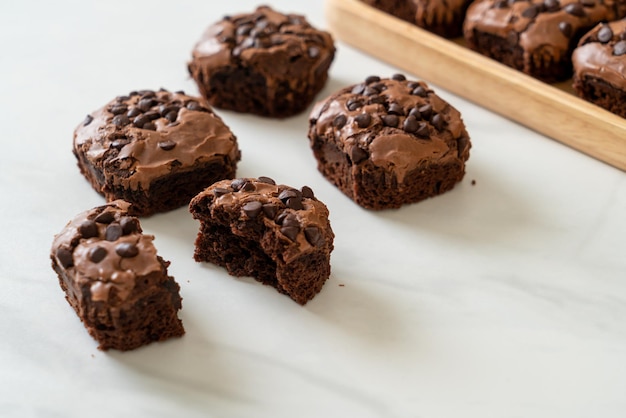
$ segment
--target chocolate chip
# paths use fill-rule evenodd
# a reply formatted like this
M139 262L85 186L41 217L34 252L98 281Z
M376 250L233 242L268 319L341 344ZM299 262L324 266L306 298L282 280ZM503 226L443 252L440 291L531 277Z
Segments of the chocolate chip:
M264 176L261 176L256 179L260 182L272 185L276 185L276 183L272 178Z
M404 111L401 105L400 105L396 103L392 103L389 105L388 112L389 114L393 114L402 116L403 114L404 116Z
M379 76L372 75L374 76L368 76L365 80L365 84L377 83L378 82L381 80Z
M531 19L535 18L539 13L539 9L534 5L531 5L522 12L521 15L526 18Z
M581 4L585 7L594 7L596 5L596 1L594 0L580 0Z
M427 91L423 86L418 86L412 90L411 94L414 95L421 97L426 97L428 92Z
M236 179L231 182L231 188L235 191L239 191L246 181L247 180L243 179L239 178L241 179Z
M544 0L543 4L544 8L547 12L555 12L560 10L560 5L559 0Z
M568 3L564 8L565 12L572 15L576 16L581 17L585 16L585 12L581 3Z
M143 98L138 102L137 107L140 109L145 112L152 108L156 102L151 98Z
M278 198L284 203L286 203L288 199L292 198L297 197L299 196L298 192L294 189L286 189L279 193Z
M152 90L140 90L136 93L141 96L142 99L151 98L156 97L156 93Z
M414 133L420 137L424 138L428 138L430 137L430 133L428 127L426 123L420 123L418 128L416 132Z
M143 114L140 114L140 115L134 118L133 121L134 126L141 129L142 128L143 128L145 124L150 123L151 123L150 119Z
M135 243L123 242L116 246L115 250L118 255L123 258L131 258L137 256L139 253L139 249Z
M508 6L508 4L506 0L499 0L494 4L494 8L501 9L507 8Z
M313 190L308 186L304 185L301 189L302 196L305 198L313 199L315 197L314 194Z
M246 180L240 188L240 191L249 192L256 190L256 186L251 182Z
M173 110L171 111L165 115L165 117L169 122L173 123L177 120L178 116L178 112Z
M614 45L613 54L616 56L620 56L626 54L626 40L621 40Z
M134 118L141 114L143 111L140 109L136 107L132 107L134 108L129 109L127 113L127 117L132 118Z
M247 24L237 27L236 32L237 35L240 36L248 36L253 27L253 26L249 24Z
M284 212L280 215L285 215L281 221L281 225L285 227L294 227L298 228L300 227L300 223L297 216L294 213Z
M284 221L287 217L290 214L287 212L281 212L275 219L275 223L278 225L282 225Z
M133 217L127 216L120 218L120 225L122 228L123 235L126 235L139 231L139 223L138 219Z
M113 105L110 110L110 112L114 115L118 115L124 113L125 113L129 110L128 109L126 105L116 104L118 105Z
M347 101L346 106L350 111L354 111L361 107L362 107L363 104L361 100L360 99L352 98Z
M102 213L95 217L94 221L100 223L104 224L108 224L112 222L114 220L114 216L112 212L102 212Z
M121 103L122 102L126 101L130 99L130 96L122 95L116 97L116 101Z
M158 143L158 145L161 149L165 151L169 151L175 148L176 144L177 143L171 140L165 140L167 141L162 141Z
M306 227L304 231L305 237L310 244L317 247L324 245L324 239L318 227L312 226L310 227Z
M366 96L374 96L380 94L380 90L377 89L371 86L369 86L365 88L362 94Z
M298 197L293 197L288 199L285 203L288 208L295 210L302 210L305 208L302 204L302 200L300 196L296 196Z
M98 246L93 248L89 251L88 258L94 263L98 263L104 259L107 255L107 250L100 246Z
M111 223L113 224L108 225L105 231L105 239L108 241L113 241L111 242L118 240L123 234L123 230L120 224L116 223Z
M354 118L354 119L357 124L358 127L362 129L366 128L370 125L371 121L371 116L367 113L362 113L358 115Z
M426 104L418 109L422 118L426 120L428 120L431 118L432 114L432 106L428 104Z
M275 204L269 203L262 205L262 210L265 216L270 219L274 219L278 213L278 208Z
M318 47L312 46L308 48L308 53L309 57L314 59L320 56L320 50Z
M439 131L443 130L443 129L445 125L445 121L441 115L439 114L435 114L431 119L431 124Z
M86 220L80 225L78 229L82 237L82 238L87 239L93 237L97 237L99 234L98 228L95 222L90 220Z
M380 95L372 95L374 96L369 96L368 101L371 104L384 104L385 102L385 97L384 97Z
M250 218L255 218L261 213L262 209L263 206L261 202L257 201L253 201L246 203L242 208L243 212Z
M559 23L558 27L561 32L566 38L570 38L572 36L573 30L572 25L567 22L563 21Z
M395 74L391 77L393 80L400 81L405 81L406 79L405 75L398 73L396 74Z
M180 90L173 92L177 95L185 95L185 94L184 90Z
M605 43L609 42L612 38L613 37L613 33L611 29L608 25L603 25L600 29L597 34L598 39L601 43Z
M342 114L340 114L335 117L333 121L333 126L338 129L340 129L346 124L347 120L346 116Z
M194 111L199 111L203 110L202 106L196 101L189 101L186 105L185 107L189 110Z
M383 124L386 126L393 127L397 127L399 123L399 119L398 116L391 114L393 115L383 115L382 118Z
M351 159L354 164L358 164L368 158L368 155L366 151L357 146L353 146L351 150L351 154L350 155Z
M83 126L87 126L88 125L92 122L94 118L90 115L86 115L86 116L83 122Z
M155 131L157 129L156 125L152 122L146 122L142 127L142 129Z
M118 114L113 117L112 120L113 125L120 127L126 126L130 123L130 119L124 114Z
M281 227L280 232L292 241L296 241L297 236L299 232L299 227L292 226L289 226L285 227Z
M151 121L153 121L160 118L160 113L154 110L151 110L147 112L143 115Z
M409 111L409 115L407 116L411 116L418 120L418 121L422 119L422 118L421 114L419 110L420 109L414 108Z
M405 120L403 124L403 130L409 133L413 133L417 131L419 125L415 117L413 116L408 116Z
M63 268L68 268L74 265L72 253L68 250L64 248L58 248L56 252L56 257L60 263Z
M217 188L213 189L213 193L215 197L219 197L229 193L231 191L228 189L219 187L215 187Z
M365 85L361 84L357 84L359 85L355 85L351 91L352 94L361 94L363 93L365 89Z

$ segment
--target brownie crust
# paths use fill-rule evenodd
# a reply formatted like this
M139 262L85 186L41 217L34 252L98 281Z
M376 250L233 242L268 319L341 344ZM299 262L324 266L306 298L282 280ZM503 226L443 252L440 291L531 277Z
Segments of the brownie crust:
M79 169L95 190L104 196L107 201L122 199L132 203L131 213L138 216L146 216L159 212L163 212L187 205L193 196L215 181L234 177L240 154L236 137L203 99L178 92L143 90L118 97L88 116L75 130L73 151L78 161Z
M334 234L330 226L328 208L315 197L313 191L306 186L299 190L285 185L276 185L275 181L266 177L219 181L199 194L190 202L190 211L195 219L200 221L200 230L196 240L194 257L197 262L208 262L225 267L232 276L251 276L263 284L270 285L300 304L304 305L318 293L330 275L330 254L333 249Z
M119 200L79 214L54 238L51 253L52 267L58 275L60 285L66 295L66 299L75 311L89 333L99 344L99 349L131 350L154 341L160 341L184 335L184 328L176 313L182 308L179 286L172 277L168 276L167 268L170 263L159 257L153 244L153 236L143 234L138 219L128 215L129 203Z
M378 210L400 207L405 204L417 202L450 190L463 178L465 171L465 161L469 158L470 140L459 112L433 92L424 82L409 81L400 73L389 79L382 79L377 76L368 77L365 82L344 88L316 105L310 117L309 139L320 172L346 195L364 208Z
M311 102L327 81L328 71L334 57L335 49L332 37L328 32L315 29L300 15L280 13L263 5L252 13L229 16L209 27L192 51L192 59L188 64L189 73L196 82L201 93L213 106L239 112L279 118L291 116L302 112Z

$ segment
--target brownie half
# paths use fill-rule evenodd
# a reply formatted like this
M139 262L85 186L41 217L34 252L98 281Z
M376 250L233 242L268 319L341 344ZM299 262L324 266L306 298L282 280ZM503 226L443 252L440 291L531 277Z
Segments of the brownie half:
M626 16L626 4L625 0L613 1L587 0L529 0L517 1L495 0L476 0L468 9L464 26L464 36L468 47L480 53L541 80L548 82L560 81L569 78L572 74L571 54L581 36L599 22L617 19Z
M197 84L202 95L214 106L235 111L271 117L286 117L300 113L308 106L327 81L328 71L334 57L335 49L332 37L328 32L315 29L300 15L279 13L263 5L251 13L228 16L208 28L193 49L192 59L188 64L188 71Z
M191 198L209 185L216 181L235 177L237 163L241 157L236 138L230 130L204 99L186 95L182 92L142 90L118 97L100 109L90 114L75 130L73 151L77 159L80 170L96 191L105 196L107 201L122 199L132 203L131 213L138 216L146 216L188 205Z
M581 38L579 45L574 51L572 59L574 68L573 85L574 89L580 97L622 117L626 117L626 49L626 19L617 21L599 24Z
M361 0L365 3L387 13L411 23L436 34L448 38L454 38L462 35L462 28L466 10L472 0Z
M453 107L434 93L424 82L407 80L403 74L396 74L392 78L382 79L377 76L370 76L363 82L340 90L316 105L310 117L309 140L320 172L346 195L364 208L377 210L395 208L443 193L451 189L465 176L465 161L469 158L470 140L459 112Z
M119 200L84 212L76 216L54 239L51 251L52 266L58 275L60 285L66 295L66 299L73 308L91 336L99 343L99 349L131 350L154 341L160 341L181 336L185 333L182 323L177 314L181 307L179 288L173 277L168 276L167 268L170 263L159 257L153 243L154 236L143 234L138 218L128 215L129 203Z
M285 185L277 185L271 178L259 177L220 181L197 195L190 203L190 211L195 219L200 220L200 230L196 240L194 257L197 262L210 262L223 267L233 276L252 276L261 283L275 287L278 292L285 294L303 306L318 293L330 275L330 254L333 249L334 235L328 218L329 212L326 206L314 196L313 190L306 186L299 190Z

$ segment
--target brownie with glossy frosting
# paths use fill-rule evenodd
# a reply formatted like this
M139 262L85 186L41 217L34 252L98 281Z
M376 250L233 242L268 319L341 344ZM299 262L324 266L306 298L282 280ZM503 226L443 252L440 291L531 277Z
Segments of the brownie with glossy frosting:
M403 74L396 74L392 78L382 79L377 76L370 76L363 82L340 90L316 105L310 116L309 140L320 172L346 195L363 207L376 210L400 207L405 204L417 202L450 190L464 177L466 161L469 157L470 139L458 110L442 99L424 82L407 80Z
M286 117L302 112L326 83L328 71L334 57L335 49L331 35L310 25L303 16L278 12L265 5L250 13L228 16L208 28L193 49L192 59L188 64L189 73L196 82L202 95L214 106L235 111L273 117Z
M581 36L599 22L618 19L626 15L626 1L620 0L475 0L468 9L464 25L464 36L468 47L520 71L547 82L561 81L570 77L572 73L571 54Z
M192 197L215 181L235 177L236 168L240 155L236 137L203 98L191 96L178 92L143 90L120 96L89 115L75 130L73 151L77 159L80 170L93 187L109 201L123 199L133 204L130 210L136 215L145 216L174 209L188 204Z
M184 335L184 328L177 314L181 306L179 286L167 271L169 263L159 256L153 242L154 236L143 234L138 218L128 215L129 203L119 200L78 214L54 239L51 251L52 266L58 275L60 285L66 295L66 299L76 312L91 336L98 342L100 349L130 350L155 341L160 341Z
M277 185L274 180L266 177L219 181L199 194L190 202L190 211L195 219L200 220L200 229L195 244L194 259L199 262L209 262L225 267L232 276L252 276L263 284L270 285L300 304L304 305L318 293L330 275L330 254L333 249L334 234L330 226L329 212L325 204L316 198L311 188L304 186L300 190L284 185Z
M383 11L443 37L452 38L462 35L462 28L466 10L472 0L362 0L363 2Z
M579 45L574 51L572 59L574 68L573 85L574 89L580 97L622 117L626 117L626 19L617 21L599 24L581 38Z

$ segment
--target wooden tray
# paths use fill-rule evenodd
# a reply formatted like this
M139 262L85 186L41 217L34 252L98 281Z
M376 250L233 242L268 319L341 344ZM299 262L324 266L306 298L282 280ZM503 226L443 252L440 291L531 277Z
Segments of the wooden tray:
M326 18L333 35L340 40L384 61L435 84L469 100L622 170L626 171L626 120L573 95L568 83L549 85L474 52L464 47L461 42L447 40L367 5L358 0L326 0L325 6Z

